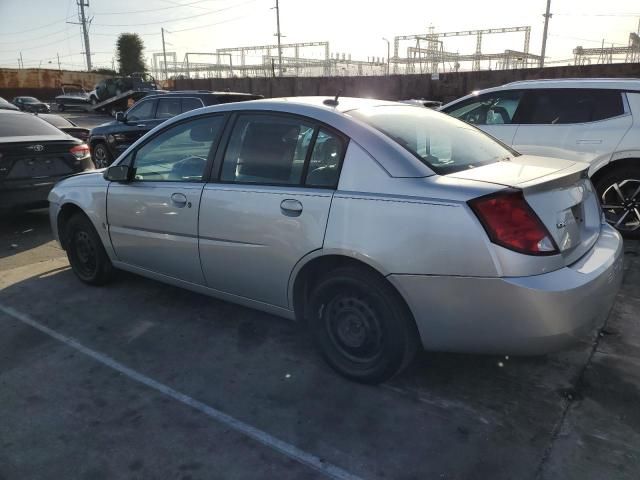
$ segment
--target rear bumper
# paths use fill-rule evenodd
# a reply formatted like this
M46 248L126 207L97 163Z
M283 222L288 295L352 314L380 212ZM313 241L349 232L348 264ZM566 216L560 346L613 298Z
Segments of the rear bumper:
M57 182L66 178L70 175L81 172L95 169L93 162L89 156L77 162L75 167L77 171L67 175L43 178L28 178L16 180L11 179L0 181L0 210L7 211L17 209L24 209L46 207L48 203L48 194Z
M619 233L606 224L597 242L588 253L571 266L538 276L500 278L423 276L417 275L392 275L388 278L396 286L407 302L415 318L424 348L430 350L475 353L518 354L526 355L541 354L564 349L587 335L602 324L612 306L622 281L623 243Z
M34 208L46 207L47 203L47 196L59 178L42 180L38 182L31 180L20 182L13 182L0 183L0 210L6 210Z

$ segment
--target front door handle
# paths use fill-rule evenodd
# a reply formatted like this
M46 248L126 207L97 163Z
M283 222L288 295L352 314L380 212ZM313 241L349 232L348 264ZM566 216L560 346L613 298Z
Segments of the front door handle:
M179 208L182 208L186 206L191 207L191 203L187 201L187 197L184 194L180 193L173 193L171 196L171 200L173 205Z
M286 199L281 202L280 207L283 214L287 216L299 216L303 210L303 206L301 202L295 199Z
M145 128L146 126L146 124L137 124L136 127L141 128Z

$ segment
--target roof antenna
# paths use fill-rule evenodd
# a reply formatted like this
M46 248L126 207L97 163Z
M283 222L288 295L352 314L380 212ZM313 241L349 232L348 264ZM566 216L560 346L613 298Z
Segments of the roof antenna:
M331 106L335 107L336 106L339 104L338 99L342 92L342 90L339 90L333 99L325 99L323 102L324 105Z

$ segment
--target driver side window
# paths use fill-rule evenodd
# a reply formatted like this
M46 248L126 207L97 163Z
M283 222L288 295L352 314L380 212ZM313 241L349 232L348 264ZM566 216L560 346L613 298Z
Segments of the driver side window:
M133 164L136 181L165 181L198 182L202 181L210 151L219 139L224 123L224 116L219 116L200 117L171 127L161 133L137 150Z
M445 112L453 117L471 124L478 125L492 125L511 124L514 118L522 97L522 92L518 91L503 91L489 93L470 99L447 110Z
M148 119L153 118L154 114L154 106L155 102L150 100L146 100L148 101L143 101L132 107L127 114L127 120L131 121L135 121Z

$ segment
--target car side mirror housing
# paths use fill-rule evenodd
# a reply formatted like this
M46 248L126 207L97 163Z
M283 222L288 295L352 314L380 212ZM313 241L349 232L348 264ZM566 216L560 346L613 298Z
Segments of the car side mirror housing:
M126 123L126 117L124 113L125 112L117 112L115 116L115 120L118 122Z
M127 165L114 165L106 169L103 176L106 180L115 182L124 183L131 181L132 177L133 169Z

